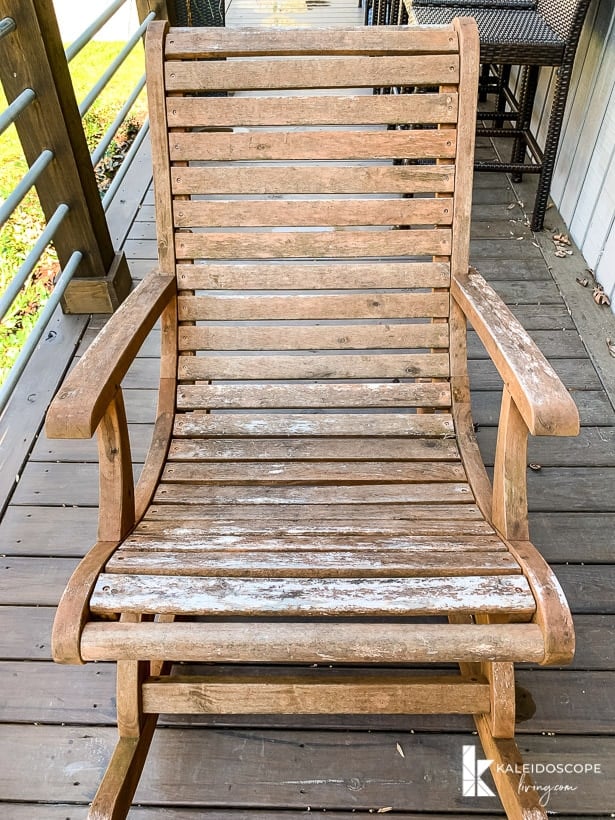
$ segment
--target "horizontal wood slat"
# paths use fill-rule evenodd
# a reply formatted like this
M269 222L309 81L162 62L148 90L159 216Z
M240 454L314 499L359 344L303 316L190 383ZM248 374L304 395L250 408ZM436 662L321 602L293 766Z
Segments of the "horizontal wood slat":
M281 295L253 296L192 296L180 295L178 299L179 320L247 321L285 319L326 319L341 320L345 319L410 318L448 317L449 307L448 293L403 293L399 294L369 293L370 294L298 295L290 297Z
M264 289L302 290L317 289L406 288L422 287L427 288L449 287L450 281L450 270L448 264L425 262L407 263L403 262L383 263L377 262L359 263L323 263L311 264L301 263L251 264L247 263L181 264L177 266L178 288L183 289L228 289L247 290Z
M332 491L329 485L266 486L256 487L189 485L165 483L158 486L154 499L155 503L180 504L203 504L224 505L248 504L252 505L271 504L287 505L322 504L331 503ZM474 500L468 484L447 482L426 484L379 484L337 485L335 489L335 502L349 504L378 503L382 504L395 503L418 504L433 503L437 504L470 503Z
M166 465L162 477L163 481L178 483L199 484L268 485L362 483L382 482L387 483L401 483L463 481L466 475L460 464L444 462L405 462L401 461L373 462L342 462L321 461L312 463L278 462L256 463L252 462L210 463L180 462Z
M434 615L464 612L504 613L513 617L529 619L535 610L534 600L524 576L468 576L444 578L424 578L334 579L245 579L107 574L101 574L96 583L90 602L92 613L103 615L125 612L156 614L248 616L412 616Z
M435 548L429 552L391 551L381 553L375 550L360 550L328 552L305 549L301 550L268 552L264 550L229 553L225 550L202 553L179 553L173 550L167 552L142 550L137 553L123 548L111 558L106 567L107 573L148 574L213 577L302 577L306 578L413 577L433 576L444 577L519 574L520 568L508 553L469 552L459 553L439 553Z
M410 378L423 377L449 377L449 362L447 354L382 354L366 355L259 355L179 356L178 375L180 379L195 380L221 379L225 380L300 379Z
M433 559L435 567L440 562L455 563L457 554L460 562L469 567L473 561L496 561L492 554L499 553L509 557L499 562L499 566L513 566L519 571L518 564L511 559L502 541L495 536L482 534L428 535L401 534L387 535L380 532L355 534L305 532L302 536L293 532L274 534L270 525L267 533L249 532L210 532L206 521L203 527L195 523L189 525L168 521L156 527L153 522L146 527L140 527L127 539L107 565L119 571L116 559L128 552L132 555L162 553L176 556L178 563L187 560L185 554L190 554L195 560L212 555L218 556L223 564L225 551L231 561L240 560L242 555L250 555L255 560L262 553L274 560L272 556L277 555L288 561L304 562L307 567L313 559L331 562L336 554L363 556L363 561L392 560L417 564L416 572L421 574L421 561L430 562L429 553L437 554L439 560ZM486 559L483 553L493 556ZM311 556L303 558L304 553Z
M445 130L364 131L354 130L283 132L269 131L229 133L207 132L203 133L173 132L168 136L171 161L224 161L311 160L410 159L451 159L455 157L457 132L452 126Z
M211 61L167 61L164 70L166 91L175 91L268 90L318 89L404 86L410 83L414 86L428 85L435 86L459 83L459 56L455 54L414 56L383 56L376 60L371 57L359 56L305 58L284 58L255 60Z
M177 392L177 407L182 410L203 409L279 408L286 409L312 408L409 407L450 407L451 401L450 385L443 383L411 384L310 384L288 385L281 384L209 385L179 385Z
M418 678L409 682L396 682L392 675L380 680L368 679L356 672L351 681L323 678L321 682L308 682L303 679L283 681L239 680L229 677L227 681L189 676L182 677L176 676L148 681L143 686L143 708L146 713L217 714L408 714L444 712L451 714L465 714L488 713L490 709L489 684L475 680L463 679L459 676L443 676L431 678Z
M428 31L417 28L407 28L387 27L385 35L378 29L346 28L298 28L268 29L247 27L237 30L229 29L217 30L171 29L165 41L165 55L167 59L179 58L212 57L266 56L291 54L320 55L325 51L329 54L350 55L354 54L379 55L415 53L458 52L458 36L450 27L444 28L430 27Z
M255 195L264 194L366 194L451 193L454 185L454 165L396 166L331 166L315 165L310 167L304 166L265 166L175 167L171 169L172 192L176 195L239 194Z
M302 623L298 624L270 623L217 623L214 631L209 623L87 623L82 637L81 650L84 660L167 658L171 660L233 662L258 662L265 658L271 663L331 663L351 660L357 663L375 663L444 662L494 660L538 662L544 657L544 642L538 624L501 624L479 625L429 624Z
M438 198L371 200L348 199L305 201L290 200L210 201L174 201L174 222L177 227L221 227L232 226L249 227L304 226L308 227L327 226L450 225L452 220L453 198Z
M366 413L354 414L243 414L239 413L216 415L193 412L176 415L174 429L174 436L203 437L221 437L304 436L414 436L453 437L454 431L451 415L447 414L370 414Z
M261 327L247 326L185 326L178 329L178 345L180 350L308 350L399 349L448 348L448 324L417 323L413 324L308 326L289 327L285 325Z
M167 117L169 127L232 127L342 125L432 124L455 123L457 119L458 97L456 92L390 96L331 96L206 98L196 97L173 97L167 100Z
M260 259L313 257L320 258L338 258L414 256L450 255L451 246L451 231L447 229L414 229L393 231L327 231L319 232L303 231L271 233L267 232L203 233L177 232L174 240L177 259Z

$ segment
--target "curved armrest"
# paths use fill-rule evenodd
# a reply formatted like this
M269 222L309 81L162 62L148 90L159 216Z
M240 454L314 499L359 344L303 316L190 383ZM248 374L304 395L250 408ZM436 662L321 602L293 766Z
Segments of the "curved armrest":
M146 277L128 297L97 336L76 366L66 379L47 412L45 429L48 438L88 438L92 437L109 404L147 335L176 290L175 276L153 272Z
M500 374L531 435L577 435L579 431L579 417L577 408L569 393L553 369L525 330L500 298L477 271L470 267L468 272L454 276L451 288L452 295L479 336Z

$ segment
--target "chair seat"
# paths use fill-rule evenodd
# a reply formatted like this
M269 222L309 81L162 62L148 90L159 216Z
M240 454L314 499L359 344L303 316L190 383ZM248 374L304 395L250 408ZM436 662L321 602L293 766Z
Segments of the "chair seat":
M302 435L280 435L297 427L296 414L261 415L265 435L275 426L277 437L253 437L240 427L244 414L186 414L190 438L174 438L169 459L149 513L109 560L96 585L90 604L93 615L109 616L116 612L165 613L187 616L345 617L352 616L434 616L465 612L506 613L510 620L529 620L535 612L535 602L521 567L476 507L455 442L446 436L448 414L418 414L404 420L404 426L412 429L411 418L425 433L400 435L397 413L325 414L304 415ZM380 426L379 439L339 435L340 430L350 433ZM225 439L207 437L224 431L241 437ZM338 436L322 435L333 424Z
M557 65L563 59L565 40L554 31L540 14L532 10L523 10L464 7L450 7L422 6L406 0L410 24L433 25L449 24L456 16L470 16L475 18L479 29L481 60L485 62L518 64Z

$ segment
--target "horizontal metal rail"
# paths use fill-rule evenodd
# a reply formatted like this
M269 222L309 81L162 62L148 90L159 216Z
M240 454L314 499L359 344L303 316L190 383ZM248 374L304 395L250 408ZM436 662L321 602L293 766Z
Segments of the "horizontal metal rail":
M16 29L16 24L12 17L6 17L1 19L0 20L0 39L6 36Z
M111 5L104 10L65 50L66 59L69 62L76 57L79 52L92 40L94 36L105 24L128 0L115 0Z
M54 157L54 153L50 150L46 149L40 155L0 207L0 228L1 228L42 174Z
M15 122L19 115L36 97L36 93L31 89L27 88L18 95L15 99L0 115L0 136L11 125Z
M14 276L0 299L0 321L3 319L20 292L45 250L52 240L57 230L69 211L69 206L63 202L58 207L32 248L30 252Z
M143 89L146 81L145 75L142 75L132 92L103 136L91 156L93 165L96 165L102 158L105 152L133 106L137 98Z
M150 12L139 27L128 41L123 49L111 63L106 70L79 105L79 109L81 117L85 115L102 91L124 62L137 44L141 39L148 25L156 16L155 12Z
M75 251L70 257L35 325L32 329L19 355L0 390L0 414L4 410L17 384L36 348L41 337L84 255L79 251Z
M149 130L149 119L146 119L126 154L122 163L115 175L102 200L103 210L107 211L115 194L129 169L131 164L146 136Z

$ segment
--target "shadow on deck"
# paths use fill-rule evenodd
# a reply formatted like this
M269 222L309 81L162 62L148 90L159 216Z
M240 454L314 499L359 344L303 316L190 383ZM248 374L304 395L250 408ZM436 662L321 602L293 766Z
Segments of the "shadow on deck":
M607 392L575 325L598 328L606 317L574 279L585 277L583 260L577 252L563 260L555 257L551 235L558 226L556 211L548 211L546 233L536 241L526 226L519 190L531 205L531 181L514 192L504 175L482 174L475 181L472 260L524 324L572 392L580 411L583 428L578 439L532 440L530 447L529 489L532 539L555 569L572 607L577 631L577 655L569 669L520 669L517 680L523 689L518 739L527 762L543 764L594 764L594 771L572 778L563 773L558 782L574 784L574 791L552 793L547 807L568 817L607 816L615 809L615 415L612 401L615 365ZM293 820L301 816L347 818L385 810L400 818L502 815L496 798L461 799L461 745L474 742L470 719L420 716L312 718L202 716L190 721L162 720L137 793L131 816L140 820ZM55 605L78 559L95 539L97 492L96 442L49 441L39 435L0 526L3 574L0 578L0 671L3 695L0 699L0 816L15 820L83 818L115 742L114 666L102 663L80 668L61 668L50 661L49 639ZM158 364L153 336L145 343L124 384L137 470L147 449L155 410ZM492 465L501 383L472 332L470 346L474 417L486 464ZM156 262L156 243L152 193L149 187L123 244L135 279L140 279ZM83 334L77 356L91 340L103 321L95 316ZM146 153L135 173L145 190L148 174ZM574 296L571 316L561 292ZM602 373L605 353L597 349L595 358Z

